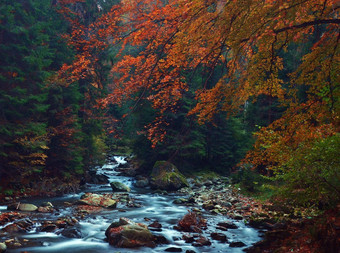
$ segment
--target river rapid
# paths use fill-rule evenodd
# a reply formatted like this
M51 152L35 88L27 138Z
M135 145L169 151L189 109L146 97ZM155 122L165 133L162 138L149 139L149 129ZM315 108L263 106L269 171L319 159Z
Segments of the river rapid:
M117 253L120 252L167 252L164 250L174 247L182 249L182 252L228 252L233 253L242 252L246 248L261 240L261 232L253 228L249 227L242 221L237 221L222 215L214 215L203 211L203 216L207 221L207 229L203 231L203 236L211 241L211 246L195 247L181 239L185 233L175 230L174 227L183 216L188 213L189 207L182 205L177 205L173 203L174 200L184 196L177 193L173 193L165 195L160 195L149 189L134 187L134 178L122 176L116 170L120 164L126 163L124 157L116 156L112 160L97 170L97 174L102 174L107 176L110 182L115 181L119 181L130 187L129 197L135 201L132 207L119 203L115 209L105 209L99 213L84 215L75 226L81 238L68 238L60 234L53 232L39 232L41 225L44 220L54 220L64 217L73 217L74 213L74 207L64 203L72 203L79 199L81 195L86 192L97 193L113 193L109 184L104 185L88 184L83 192L76 194L66 195L62 197L31 199L26 201L37 205L49 200L54 206L56 210L52 213L43 213L30 216L34 224L28 232L15 235L19 240L30 241L26 246L13 249L9 249L5 252L46 252L50 253L54 252L71 253L80 252L84 253L107 252ZM121 217L125 217L130 219L135 222L149 224L154 221L158 221L162 226L161 231L152 231L153 234L165 236L169 244L160 244L153 248L144 247L132 249L116 248L105 241L105 231L113 221L117 221ZM216 231L216 227L219 222L227 222L233 222L238 228L225 231ZM212 239L210 234L215 232L222 233L227 236L229 242L220 242ZM242 242L246 245L242 247L229 247L230 242ZM6 212L6 206L0 206L0 213ZM7 238L0 238L0 242ZM0 231L1 229L5 226L0 226Z

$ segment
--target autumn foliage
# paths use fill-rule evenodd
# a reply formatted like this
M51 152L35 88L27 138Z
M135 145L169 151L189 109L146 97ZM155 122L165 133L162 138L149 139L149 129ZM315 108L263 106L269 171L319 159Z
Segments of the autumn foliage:
M119 47L118 61L112 65L110 94L101 101L101 105L122 103L128 99L136 99L137 103L143 99L150 100L159 113L154 122L147 126L147 134L154 146L165 138L167 121L164 115L168 112L176 112L178 102L183 98L191 85L187 73L194 75L198 68L212 75L217 66L224 66L224 74L216 83L208 85L209 77L203 81L196 93L197 104L188 114L196 114L199 122L203 123L210 120L219 111L226 111L230 114L247 109L243 106L248 101L262 95L276 99L285 110L282 117L258 132L254 151L250 152L244 162L275 168L285 162L298 147L332 135L338 131L337 126L339 122L339 74L339 7L337 1L306 0L292 1L259 1L201 0L190 1L184 0L161 1L141 0L126 0L115 6L108 12L102 15L96 22L85 27L77 23L77 18L73 19L74 28L68 39L72 46L83 49L71 65L64 65L61 73L66 75L71 81L88 76L96 80L95 68L96 60L95 52L105 47ZM281 74L287 69L282 55L292 48L293 44L298 57L293 68L289 73ZM302 54L303 45L311 41L313 42L309 50ZM70 15L65 6L75 1L61 1L64 5L64 12ZM129 53L128 46L138 48L138 53ZM304 90L304 98L298 95Z

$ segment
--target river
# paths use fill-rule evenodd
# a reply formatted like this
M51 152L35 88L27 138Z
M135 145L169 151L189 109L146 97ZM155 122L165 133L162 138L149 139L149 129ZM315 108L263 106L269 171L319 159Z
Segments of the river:
M38 205L45 201L51 201L57 210L52 213L44 213L36 215L31 218L35 223L29 232L16 235L21 240L28 240L30 246L22 247L15 249L9 249L5 252L51 252L73 253L80 252L84 253L107 252L117 253L120 252L162 252L171 247L181 248L183 253L189 250L196 252L229 252L233 253L242 252L246 248L261 240L261 233L257 230L248 226L242 221L237 221L221 215L214 215L204 212L203 216L207 221L208 228L202 234L212 242L211 246L195 247L181 239L184 233L176 230L173 228L182 217L189 212L187 206L173 204L174 200L180 196L177 194L159 195L149 189L135 188L133 182L134 179L130 177L120 176L116 168L121 164L126 162L123 157L115 156L113 162L106 164L97 170L97 174L103 174L108 176L110 182L115 181L119 181L125 184L131 188L129 195L139 207L128 207L122 204L118 204L116 209L106 209L98 213L88 215L81 219L75 226L82 238L67 238L60 234L49 232L39 232L39 228L43 220L55 220L60 217L72 217L73 213L72 206L65 205L65 202L73 202L78 199L85 192L102 193L111 193L112 190L109 184L103 185L88 184L84 192L78 194L72 194L61 197L32 199L27 200L31 203ZM105 240L105 230L113 221L117 221L121 217L126 217L136 222L140 222L148 224L147 220L155 221L156 219L162 226L162 230L154 233L165 237L169 243L157 245L154 249L145 247L133 249L116 248L108 244ZM237 229L232 229L225 231L216 231L217 222L228 221L237 225ZM210 233L217 232L225 234L228 239L228 243L219 242L210 238ZM246 246L235 248L229 247L229 243L234 241L243 242ZM6 206L0 206L0 212L5 212Z

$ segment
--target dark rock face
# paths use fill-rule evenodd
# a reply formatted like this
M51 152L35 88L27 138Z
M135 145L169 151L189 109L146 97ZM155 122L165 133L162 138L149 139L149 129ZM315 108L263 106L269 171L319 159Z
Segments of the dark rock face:
M105 175L100 174L96 174L96 171L89 171L88 175L86 179L87 184L88 183L97 184L105 184L109 183L108 177Z
M178 170L175 165L172 164L166 161L159 161L157 162L156 162L153 168L151 175L151 179L150 183L151 187L157 189L173 191L189 185L185 177Z
M132 222L132 221L126 218L120 218L119 222L115 222L110 225L107 229L105 233L109 244L113 245L117 247L127 248L131 248L144 246L149 247L155 247L155 238L148 229L146 225L144 224Z

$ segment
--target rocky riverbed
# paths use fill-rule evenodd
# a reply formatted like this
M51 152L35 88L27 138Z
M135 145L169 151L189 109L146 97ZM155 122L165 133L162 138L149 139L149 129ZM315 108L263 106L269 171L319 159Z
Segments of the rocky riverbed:
M57 252L61 250L65 252L105 252L109 251L130 252L242 252L261 240L261 236L264 231L273 227L271 218L263 206L252 199L242 196L239 191L231 186L228 178L223 177L206 180L199 178L187 178L185 183L182 177L173 176L181 181L177 191L161 189L150 189L153 179L140 175L124 162L123 157L116 157L107 164L97 170L97 175L93 175L92 181L83 193L67 195L60 197L16 200L9 199L0 208L0 252L20 252ZM178 187L174 183L172 187Z

